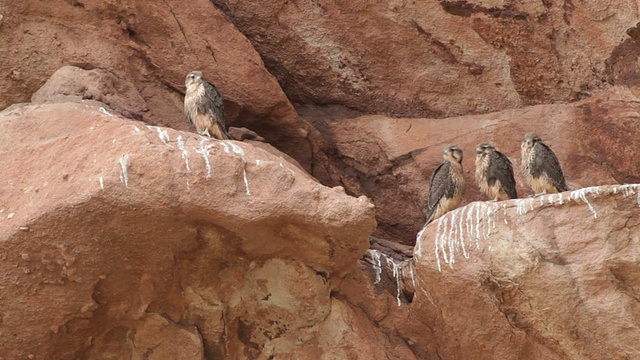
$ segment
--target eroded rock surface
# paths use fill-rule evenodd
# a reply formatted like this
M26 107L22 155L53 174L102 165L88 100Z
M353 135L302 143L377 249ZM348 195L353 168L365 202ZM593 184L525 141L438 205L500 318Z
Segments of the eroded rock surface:
M636 0L574 2L558 1L517 2L511 1L396 1L372 3L364 0L344 2L318 1L275 1L268 4L238 0L213 0L250 40L265 60L267 67L278 79L291 100L309 104L338 104L370 113L417 117L443 117L495 111L534 104L578 100L609 87L608 79L613 76L617 84L628 84L639 79L632 48L637 38L636 24L640 21Z
M124 117L142 120L143 114L149 110L144 100L133 84L103 69L86 70L73 66L64 66L56 71L41 88L32 95L31 102L35 103L78 102L92 101L99 106L103 104L108 106L103 111L113 111Z
M301 347L298 337L321 343L320 349L334 347L340 357L342 336L329 336L335 328L360 328L354 337L372 339L379 330L362 325L362 315L332 300L332 282L346 275L368 247L368 237L375 227L373 205L365 198L348 197L343 190L324 187L282 157L241 142L208 140L192 133L151 126L107 114L94 105L79 103L16 105L0 113L0 157L4 170L0 178L0 240L3 244L0 301L2 312L0 350L7 358L92 358L96 356L167 358L267 357ZM379 355L384 351L386 336L379 335Z
M418 284L412 314L431 325L438 344L450 339L451 348L438 348L442 358L513 359L603 359L626 359L640 356L636 339L640 336L640 310L638 281L640 277L640 185L625 185L587 188L561 194L495 203L473 203L430 225L421 236L415 251L413 266Z
M526 132L535 131L555 152L559 159L570 189L599 185L640 182L637 160L633 149L640 148L640 113L638 88L616 87L604 94L570 104L542 105L482 115L466 116L444 119L397 119L376 115L341 118L345 113L320 112L310 107L300 107L301 114L328 133L336 152L338 170L332 174L332 179L353 194L369 196L376 205L379 225L377 236L412 245L415 240L413 236L425 221L424 208L427 201L430 174L442 161L442 151L447 144L454 143L461 147L464 153L463 165L468 189L462 204L487 198L478 191L474 178L475 147L481 142L490 141L513 162L519 197L525 197L533 193L525 184L520 169L520 144Z
M0 44L0 87L3 91L0 101L0 109L27 100L61 67L71 65L93 72L112 74L95 79L101 83L114 77L134 85L125 93L139 93L143 101L138 96L122 98L115 110L120 113L122 108L152 125L168 126L180 130L192 129L182 113L183 109L184 78L189 71L201 69L207 79L217 85L224 97L228 125L245 126L256 132L306 166L311 162L311 146L307 137L310 130L300 119L275 78L265 69L262 59L242 33L238 31L225 15L206 0L200 0L188 3L172 0L153 2L133 0L108 2L94 0L53 3L29 0L19 2L11 1L0 5L0 13L4 15L2 26L3 40ZM109 98L102 101L114 105Z
M412 260L401 261L372 250L367 262L360 261L360 271L354 271L340 285L338 293L361 308L385 330L400 335L417 358L468 359L628 359L640 356L637 339L640 335L640 234L640 184L583 188L572 192L499 202L474 202L445 215L419 232Z

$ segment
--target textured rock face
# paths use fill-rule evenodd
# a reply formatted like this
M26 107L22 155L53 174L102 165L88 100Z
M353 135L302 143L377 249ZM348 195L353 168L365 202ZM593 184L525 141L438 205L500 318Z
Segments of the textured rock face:
M639 186L599 187L530 199L519 172L519 144L525 132L536 130L557 153L571 187L640 182L636 152L639 147L640 13L636 0L509 2L500 0L371 2L195 0L51 1L0 1L0 109L30 99L34 104L13 106L0 113L0 359L287 359L638 359L640 279L638 247ZM246 142L213 141L197 136L182 115L183 75L197 68L221 89L232 134ZM429 176L441 160L444 145L454 142L463 147L468 188L464 206L421 230ZM521 200L498 203L486 202L473 185L473 151L480 141L491 141L514 161Z
M144 112L148 111L145 100L141 96L133 84L103 69L85 70L72 66L66 66L57 70L38 91L33 94L30 100L34 103L43 103L96 101L96 105L104 104L124 117L141 120Z
M31 354L40 359L150 356L155 359L177 358L266 357L299 346L298 337L346 352L335 332L352 326L361 329L352 337L374 339L379 330L364 327L361 313L331 299L332 283L348 272L368 247L368 236L375 227L372 204L365 198L348 197L343 190L324 187L284 159L247 143L211 141L187 132L155 127L105 114L97 106L79 103L16 105L0 113L2 168L0 198L0 240L3 244L0 301L2 312L0 352L8 358L25 358ZM380 333L377 354L382 354L385 344Z
M63 66L72 65L103 74L96 79L102 82L113 77L125 80L134 86L126 91L137 94L115 108L117 112L125 110L149 123L183 130L192 129L182 114L182 97L184 89L184 78L190 70L202 70L206 78L217 85L225 99L227 123L233 126L245 126L255 131L307 166L310 161L311 149L307 135L309 129L302 123L274 77L265 70L262 60L244 36L208 0L199 0L186 6L180 1L147 2L134 0L113 2L95 1L64 1L60 3L46 3L28 0L20 2L12 1L0 4L0 13L5 16L1 25L3 40L0 44L0 88L4 89L0 101L0 110L14 103L28 101L53 73Z
M413 269L417 286L410 313L419 322L430 324L433 341L447 345L437 348L441 358L508 359L617 359L638 358L640 351L637 342L640 332L637 320L640 315L640 261L640 185L625 185L588 188L556 195L494 203L477 202L460 209L427 227L420 238L413 260Z
M640 357L638 318L640 314L640 184L594 187L558 194L500 202L474 202L447 214L421 231L412 259L403 262L370 249L367 262L361 262L361 272L355 271L341 283L338 292L365 311L384 330L398 334L407 344L416 358L467 359L625 359Z
M381 116L362 116L349 119L333 118L330 113L319 113L310 108L300 108L301 115L329 129L343 172L334 176L349 192L369 196L376 205L379 225L377 235L412 245L415 240L414 235L425 221L424 214L431 172L442 162L442 150L449 143L455 143L464 150L463 167L468 188L463 203L487 199L478 191L474 178L476 145L484 141L490 141L513 162L519 197L525 197L533 193L524 182L520 169L520 144L526 132L535 131L554 150L560 161L570 189L597 185L640 182L637 161L632 149L640 148L640 141L635 134L640 132L640 109L635 105L640 101L637 88L616 87L607 93L578 102L564 105L543 105L482 115L466 116L443 120L425 119L393 119Z
M367 112L417 117L443 117L500 110L524 105L581 99L607 86L607 80L617 76L616 82L622 84L637 80L635 57L622 47L632 50L636 32L625 33L640 21L638 6L636 0L574 2L558 1L517 2L509 1L393 1L389 2L351 1L346 2L312 1L292 2L283 0L268 3L233 0L214 0L253 43L292 100L305 103L340 104Z

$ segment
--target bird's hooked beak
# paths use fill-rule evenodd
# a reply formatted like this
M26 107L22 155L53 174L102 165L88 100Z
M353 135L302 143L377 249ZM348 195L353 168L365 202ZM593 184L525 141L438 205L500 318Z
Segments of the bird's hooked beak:
M476 149L476 153L478 154L482 154L483 152L483 148L481 147L477 147Z

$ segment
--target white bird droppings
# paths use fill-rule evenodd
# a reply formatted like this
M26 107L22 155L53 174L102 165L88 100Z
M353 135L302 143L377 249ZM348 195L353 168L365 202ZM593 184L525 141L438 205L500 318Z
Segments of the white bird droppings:
M129 188L128 181L128 167L130 158L129 154L126 154L121 157L120 156L119 162L121 166L121 173L120 178L123 183L124 183L126 188Z
M109 116L112 116L112 113L107 110L103 107L99 107L98 111Z

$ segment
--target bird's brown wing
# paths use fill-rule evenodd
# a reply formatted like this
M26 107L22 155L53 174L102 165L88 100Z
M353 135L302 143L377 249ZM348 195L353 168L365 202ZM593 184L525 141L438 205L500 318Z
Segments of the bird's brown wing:
M208 113L213 115L217 121L222 127L226 131L224 116L224 109L223 100L222 96L216 87L216 86L208 82L204 82L203 85L205 89L205 96L207 101L200 102L198 110L199 113Z
M428 199L427 220L429 223L432 219L431 218L436 209L438 204L445 195L449 192L447 188L450 181L449 177L450 163L445 161L445 162L439 165L433 173L430 180L430 186ZM448 195L453 196L453 193Z
M516 183L514 177L512 164L508 157L498 151L493 151L490 156L490 162L487 168L487 179L489 186L493 186L498 180L511 199L517 198Z
M536 154L535 159L535 164L541 173L545 174L550 178L554 185L560 192L568 190L559 162L554 152L549 147L539 141L535 146L535 150Z

